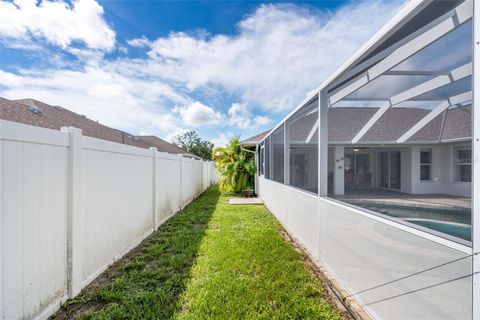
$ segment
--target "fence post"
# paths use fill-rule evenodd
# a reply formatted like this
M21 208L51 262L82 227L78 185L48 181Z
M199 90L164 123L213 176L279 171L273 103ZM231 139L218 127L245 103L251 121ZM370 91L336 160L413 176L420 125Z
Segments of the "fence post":
M179 184L180 188L179 188L180 206L180 211L183 210L183 205L182 184L182 180L183 162L183 157L182 155L178 155L179 157Z
M153 229L156 230L158 226L158 205L159 201L158 201L157 197L158 191L157 193L158 183L158 177L159 171L157 167L157 162L158 149L154 147L150 147L150 149L152 153L153 162L152 163L152 193L153 191L152 197L153 225Z
M82 158L81 154L82 150L82 130L72 127L62 127L61 131L69 134L69 143L67 169L68 180L67 187L67 285L69 298L72 298L79 294L82 288L81 264L82 252L82 236L81 232L82 228L81 211L81 182Z
M199 193L200 194L205 190L204 187L204 163L203 159L200 160L201 170L200 174L201 176L201 189Z

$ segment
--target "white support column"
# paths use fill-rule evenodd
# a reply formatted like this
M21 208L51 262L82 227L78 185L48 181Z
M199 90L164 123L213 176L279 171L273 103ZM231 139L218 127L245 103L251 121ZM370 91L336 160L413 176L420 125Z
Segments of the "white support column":
M67 166L68 179L67 190L67 285L69 298L72 298L79 294L82 288L82 284L81 267L83 239L82 238L83 222L81 209L82 199L81 193L82 159L82 130L71 127L62 127L60 131L69 133L68 165Z
M319 156L318 160L319 168L318 175L319 183L318 187L320 196L327 196L328 190L328 108L328 97L326 91L321 91L319 94L319 131L318 148Z
M345 191L344 184L344 147L342 146L336 146L335 148L334 159L333 182L333 191L334 195L344 195L344 189Z
M255 155L254 160L255 158L256 172L254 178L254 188L255 194L259 195L258 194L258 187L259 187L258 183L258 179L260 171L260 167L259 158L260 158L258 155L259 146L257 143L255 146Z
M472 211L472 250L474 254L480 252L480 108L480 18L480 3L475 1L473 11L473 67L472 86L473 90L472 115L472 161ZM480 319L480 255L474 255L472 258L472 286L472 319Z
M274 172L274 162L273 160L274 156L273 152L274 148L273 145L273 133L269 138L269 160L268 158L269 164L269 179L272 180L273 180Z
M325 90L318 93L318 115L319 119L318 121L319 125L318 136L318 193L319 195L317 209L317 229L318 237L317 256L321 259L323 250L322 249L322 245L324 242L326 234L327 222L325 218L325 215L322 211L322 201L320 197L327 196L328 190L328 108L329 110L327 92Z
M158 227L158 217L159 199L157 199L158 194L157 190L159 178L159 169L157 168L158 162L157 158L158 156L158 149L154 147L150 147L150 149L152 153L152 164L153 168L152 173L152 210L153 218L152 216L153 227L155 231Z
M409 183L409 192L414 194L419 191L416 189L419 187L420 173L420 155L421 147L417 145L412 145L410 148L410 152L409 159L411 167L410 174L408 178L409 181L405 181L405 183ZM435 156L432 147L432 156L435 160ZM432 176L435 171L432 165ZM404 184L403 180L401 184Z
M284 184L289 186L290 182L290 151L290 141L289 132L288 119L284 124Z

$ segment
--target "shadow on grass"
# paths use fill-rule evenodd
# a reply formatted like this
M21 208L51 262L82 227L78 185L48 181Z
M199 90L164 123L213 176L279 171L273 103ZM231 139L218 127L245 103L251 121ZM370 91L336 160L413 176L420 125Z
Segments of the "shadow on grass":
M194 265L199 247L220 195L216 187L212 187L197 199L162 225L159 229L123 258L114 264L101 275L77 297L67 301L61 309L51 319L169 319L181 308L181 297L189 282L190 276L190 269Z

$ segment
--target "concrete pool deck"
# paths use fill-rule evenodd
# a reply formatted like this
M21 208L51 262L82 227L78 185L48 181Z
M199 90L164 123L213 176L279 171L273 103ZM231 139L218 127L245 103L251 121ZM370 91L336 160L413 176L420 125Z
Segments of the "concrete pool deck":
M470 198L439 194L415 195L393 191L376 189L371 190L349 192L341 196L331 196L332 198L351 203L359 203L357 204L365 203L388 204L392 205L417 207L448 210L471 210L471 200Z

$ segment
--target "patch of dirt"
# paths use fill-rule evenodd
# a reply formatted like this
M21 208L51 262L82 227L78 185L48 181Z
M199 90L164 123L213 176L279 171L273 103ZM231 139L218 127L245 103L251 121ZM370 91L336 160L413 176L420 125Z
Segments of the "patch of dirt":
M81 292L76 298L68 300L63 305L56 313L52 315L49 319L54 320L59 320L76 319L83 314L99 310L104 306L102 303L91 298L91 293L104 288L122 273L122 269L130 263L134 261L137 256L143 253L144 249L150 246L153 238L157 235L157 231L155 231L146 238L137 246L120 259L116 261L110 266L85 288Z

